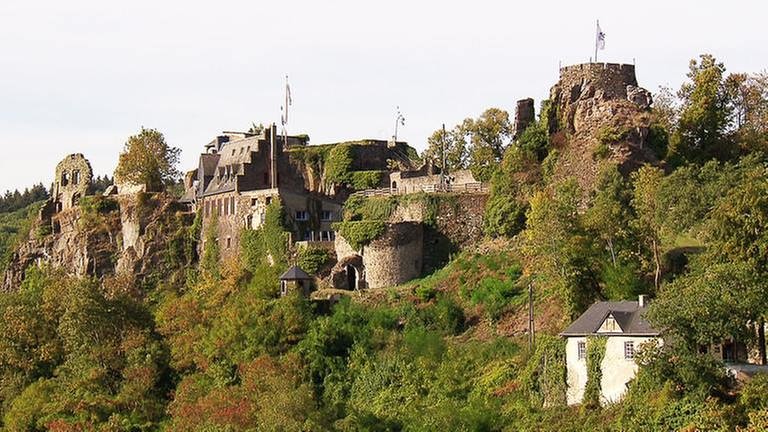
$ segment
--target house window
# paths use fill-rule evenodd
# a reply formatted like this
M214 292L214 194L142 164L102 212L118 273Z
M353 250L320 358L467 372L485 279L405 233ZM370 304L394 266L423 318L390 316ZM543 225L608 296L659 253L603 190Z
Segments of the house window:
M312 236L312 232L310 230L306 230L303 235L302 241L310 241Z
M252 207L256 207L258 203L258 199L256 198L252 198L251 201L251 205Z
M577 347L578 359L581 360L586 358L586 342L584 341L580 341L577 343Z
M230 213L234 215L235 213L236 208L235 205L235 197L233 196L234 197L230 197Z
M308 212L306 211L296 211L296 220L299 221L306 221L309 219L308 216Z
M333 241L334 239L334 235L333 231L321 231L320 234L320 241Z
M629 341L624 343L624 358L629 360L634 359L635 352L634 343L635 342Z
M321 213L321 221L328 221L332 220L333 216L333 214L331 211L327 210L322 210Z

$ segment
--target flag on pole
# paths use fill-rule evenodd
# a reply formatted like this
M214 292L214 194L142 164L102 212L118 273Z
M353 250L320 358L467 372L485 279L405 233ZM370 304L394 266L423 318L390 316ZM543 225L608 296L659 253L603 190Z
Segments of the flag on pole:
M290 87L288 81L288 77L286 74L285 100L285 103L284 107L281 107L281 111L283 111L281 117L281 122L284 127L288 122L288 107L292 104L292 100Z
M604 50L605 48L605 34L601 29L599 23L599 21L597 21L596 36L596 49Z

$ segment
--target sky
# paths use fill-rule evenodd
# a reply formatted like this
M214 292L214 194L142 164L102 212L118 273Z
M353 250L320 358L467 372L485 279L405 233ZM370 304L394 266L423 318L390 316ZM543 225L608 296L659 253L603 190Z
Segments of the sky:
M406 120L397 136L422 151L430 133L445 123L449 128L467 117L477 117L490 106L513 112L517 100L532 96L538 105L558 78L558 66L586 62L594 55L596 19L606 35L606 49L598 53L600 61L636 64L639 84L655 93L661 84L677 88L685 78L689 59L711 52L731 72L759 72L768 68L768 34L765 30L768 3L764 1L529 1L358 1L335 0L313 1L79 0L1 0L0 13L0 190L23 188L38 182L50 185L57 162L69 153L83 153L91 162L96 175L112 174L126 139L143 127L160 129L169 144L182 149L182 171L193 169L204 145L222 131L245 130L253 123L279 123L287 74L293 97L288 128L290 134L308 133L313 144L364 138L388 139L393 134L398 105Z

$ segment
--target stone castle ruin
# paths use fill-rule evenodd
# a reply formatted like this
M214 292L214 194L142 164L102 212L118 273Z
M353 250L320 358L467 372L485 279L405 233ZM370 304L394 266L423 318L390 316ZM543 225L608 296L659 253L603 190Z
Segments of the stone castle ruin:
M69 209L77 205L80 199L85 196L90 192L93 176L93 171L89 162L82 154L70 154L61 161L56 167L52 195L52 202L56 213Z
M255 132L224 132L205 145L196 168L184 176L185 193L178 202L169 198L155 202L152 209L141 208L153 194L141 193L118 185L120 194L114 196L115 186L99 200L107 200L109 222L97 228L85 228L77 204L91 192L93 170L82 154L69 155L57 165L51 199L42 208L37 226L51 234L33 237L16 252L5 275L4 288L18 287L28 266L44 261L67 269L70 274L102 276L119 272L136 275L149 274L161 260L170 234L164 231L163 221L174 219L190 225L196 212L202 218L202 233L214 232L223 261L239 253L241 233L264 226L270 203L281 202L292 249L315 247L328 250L333 258L320 275L311 275L323 287L350 290L395 286L440 268L454 252L483 239L483 221L489 186L478 182L467 169L442 173L429 160L417 166L415 150L406 143L371 139L309 146L307 136L281 136L274 125ZM592 189L600 167L606 162L615 164L625 173L644 163L657 161L649 144L651 94L637 85L634 65L590 63L561 68L559 81L552 87L546 117L555 159L553 178L575 177L586 194ZM336 223L343 220L344 203L353 195L390 197L398 203L383 223L383 232L356 251L337 231ZM517 139L536 118L533 98L517 100L513 135ZM199 255L208 240L203 233L194 255Z
M649 111L652 100L650 92L638 86L634 65L603 63L585 63L560 68L560 80L550 90L550 106L547 119L552 142L559 153L555 174L556 178L575 177L585 194L593 189L600 166L605 162L615 163L624 175L646 163L658 163L658 158L649 145L651 119Z

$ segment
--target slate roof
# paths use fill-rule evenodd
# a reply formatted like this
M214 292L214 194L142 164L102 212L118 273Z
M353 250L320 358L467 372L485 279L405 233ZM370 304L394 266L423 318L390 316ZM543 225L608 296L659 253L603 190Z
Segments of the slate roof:
M313 278L310 276L298 266L294 265L287 270L284 274L280 276L279 280L310 280Z
M657 336L661 333L652 327L650 323L646 320L644 316L647 311L647 307L640 308L637 301L621 301L619 302L598 302L594 304L559 335L564 336L611 335L638 336ZM605 319L611 313L623 331L613 333L597 332Z

